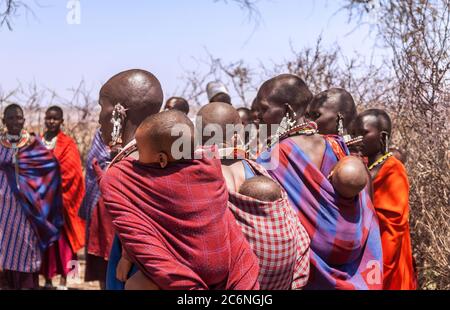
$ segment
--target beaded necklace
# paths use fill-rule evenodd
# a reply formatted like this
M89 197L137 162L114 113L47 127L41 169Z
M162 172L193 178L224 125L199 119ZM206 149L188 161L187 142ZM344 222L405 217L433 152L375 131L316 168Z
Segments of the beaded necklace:
M312 121L308 121L310 122L305 122L294 126L288 130L279 134L277 134L269 138L268 147L269 148L270 148L278 142L290 137L294 136L303 135L310 136L318 133L318 127L316 123Z
M42 140L44 144L48 150L52 150L55 149L57 141L57 136L56 136L50 140L49 141L45 139L45 134L42 139Z
M352 146L356 144L360 144L363 140L363 138L362 136L358 136L353 138L353 137L349 135L345 135L347 136L344 136L344 140L347 146L347 147Z
M15 172L15 177L17 189L20 190L19 177L19 149L27 145L30 139L30 135L27 131L23 129L19 135L11 135L5 132L0 136L0 144L5 147L13 150L12 164L14 164Z
M5 132L6 133L1 134L0 138L0 142L4 147L9 148L15 149L16 148L21 148L26 145L29 141L30 135L26 130L22 130L20 134L21 135L11 135Z
M393 156L393 153L390 152L386 154L373 163L369 168L368 167L369 171L371 171L378 166L382 164L389 158Z

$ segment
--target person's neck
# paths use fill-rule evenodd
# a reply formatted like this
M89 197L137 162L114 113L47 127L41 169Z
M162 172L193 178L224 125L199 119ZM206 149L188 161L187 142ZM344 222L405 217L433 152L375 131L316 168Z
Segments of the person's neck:
M128 125L124 130L122 136L122 143L111 148L111 150L110 155L112 159L116 157L120 152L126 146L132 141L134 140L137 127L135 126L132 127Z
M137 127L135 126L127 126L124 131L122 137L122 147L124 147L128 144L133 140L134 140Z
M369 166L376 162L378 160L385 155L381 152L379 152L376 154L368 157Z
M51 140L56 137L59 133L59 131L47 131L46 133L45 131L44 137L47 141Z

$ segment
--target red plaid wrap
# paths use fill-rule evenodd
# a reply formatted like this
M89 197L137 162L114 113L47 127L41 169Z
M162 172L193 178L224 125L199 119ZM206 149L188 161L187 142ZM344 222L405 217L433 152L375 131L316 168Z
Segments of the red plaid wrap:
M236 192L229 192L229 206L255 254L258 258L260 268L259 281L261 290L280 290L301 289L306 285L309 275L309 251L310 239L294 210L289 203L287 193L282 188L282 199L275 202L264 202L240 194ZM247 161L256 173L271 178L263 167L254 162Z

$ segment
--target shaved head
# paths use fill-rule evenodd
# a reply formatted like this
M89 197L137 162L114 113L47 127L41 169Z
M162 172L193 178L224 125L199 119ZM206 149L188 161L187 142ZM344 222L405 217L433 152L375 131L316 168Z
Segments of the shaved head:
M186 115L190 113L189 112L190 109L188 101L183 98L179 97L172 97L168 99L165 106L165 110L170 110L174 109L182 112L186 114Z
M351 123L356 118L357 114L356 106L353 98L350 93L343 89L339 88L333 88L322 92L315 96L308 107L306 116L317 123L320 134L338 134L337 129L337 122L338 114L341 114L343 118L343 123L344 129L347 129Z
M385 111L378 109L370 109L359 114L352 126L353 133L358 136L363 136L362 152L364 156L368 156L369 158L375 158L377 155L385 153L389 147L389 142L391 134L392 128L391 120L389 116Z
M251 124L253 121L253 115L251 110L245 107L242 107L238 109L237 110L241 118L243 124L246 125Z
M246 196L262 201L267 202L274 202L282 198L282 192L281 188L275 181L268 177L264 176L257 176L247 180L243 183L239 189L239 193Z
M2 118L3 123L7 129L8 133L14 135L19 135L21 131L23 128L25 120L23 110L20 105L14 104L10 104L4 109L3 114L3 120Z
M194 126L190 119L182 112L177 110L168 110L150 116L145 119L138 128L136 132L136 141L139 153L139 159L145 162L145 158L161 152L171 156L172 144L182 136L187 146L189 144L192 151L194 147ZM177 128L183 128L184 130L181 134L179 130L172 131Z
M61 119L65 116L64 115L62 108L58 106L53 106L49 107L46 111L46 113L47 113L51 111L55 111Z
M364 117L371 116L376 121L374 122L380 132L383 131L387 132L390 137L392 130L392 124L390 116L384 110L378 109L369 109L359 114L357 118L357 122L361 122Z
M209 125L215 125L219 126L222 131L224 143L227 143L226 138L231 136L234 134L231 132L227 132L227 125L241 125L242 123L241 118L238 112L234 107L227 103L219 102L213 102L202 107L198 113L197 117L202 117L202 128L197 128L203 132L205 128ZM204 138L202 134L202 138L203 144L212 137L205 137Z
M303 116L306 109L313 96L303 80L297 76L292 74L283 74L265 82L258 91L257 100L260 111L260 117L263 123L270 125L273 124L279 124L286 113L286 104L289 104L299 117Z
M147 117L160 111L163 101L163 93L160 82L153 74L147 71L138 69L134 69L119 73L108 80L103 86L100 91L100 104L102 108L99 121L102 127L101 129L103 138L105 143L109 143L111 139L112 126L110 122L114 106L120 103L126 110L126 118L124 127L125 143L133 139L136 128Z

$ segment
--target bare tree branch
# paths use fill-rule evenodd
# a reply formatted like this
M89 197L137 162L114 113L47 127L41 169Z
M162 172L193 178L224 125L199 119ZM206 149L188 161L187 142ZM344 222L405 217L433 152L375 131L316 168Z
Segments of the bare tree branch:
M387 0L345 0L344 7L349 13L349 18L361 22L371 22L379 38L393 53L392 66L395 77L395 90L388 103L387 107L394 117L395 132L400 146L409 151L409 161L408 166L411 184L411 220L413 243L419 270L419 279L422 289L450 289L450 225L448 220L450 213L450 168L450 126L448 120L450 116L450 0L405 0L401 1Z

